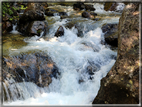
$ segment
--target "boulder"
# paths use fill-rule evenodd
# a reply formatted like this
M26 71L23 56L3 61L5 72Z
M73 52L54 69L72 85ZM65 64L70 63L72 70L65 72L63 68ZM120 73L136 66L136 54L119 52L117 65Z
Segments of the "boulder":
M68 17L68 14L65 12L59 12L60 19L64 19Z
M28 8L25 10L23 15L21 16L17 25L18 25L17 30L23 34L21 35L31 36L37 34L35 35L39 35L41 31L44 31L44 35L46 32L47 25L44 21L45 19L44 15L44 11L45 11L43 7L40 3L28 3Z
M52 82L52 78L57 78L60 73L59 74L58 69L56 65L52 60L50 57L43 53L42 54L37 52L36 53L26 54L22 54L17 56L9 57L3 57L3 67L2 69L3 73L2 82L6 82L4 81L11 78L13 78L15 82L32 82L41 87L46 87Z
M62 26L59 26L59 27L56 32L55 35L57 37L63 36L64 34L64 30Z
M28 7L24 12L24 14L20 17L19 21L20 25L22 23L26 23L32 21L37 21L35 20L41 21L45 20L44 13L44 8L38 3L28 3Z
M85 9L85 6L83 2L77 2L77 3L73 5L73 9L76 10L81 10Z
M47 8L45 11L45 15L50 16L54 16L55 13L58 13L58 11L50 8Z
M29 36L34 36L35 35L40 36L41 32L44 32L43 36L44 34L45 36L47 29L47 23L43 21L35 21L31 22L29 26L27 28L28 32L25 33L28 33Z
M117 3L113 2L115 3L105 3L104 6L104 10L109 11L114 11L122 13L123 9L125 5L124 3ZM119 9L118 7L119 5Z
M103 25L102 28L101 28L103 33L106 33L104 35L105 41L106 43L112 46L113 46L117 47L118 45L118 24L105 24L107 25Z
M75 22L68 22L70 23L66 23L65 27L71 29L73 27L74 27L78 30L77 35L79 37L83 37L83 31L79 24Z
M85 5L85 10L95 11L96 9L92 6L94 5Z
M139 3L129 3L124 9L119 21L118 32L118 55L115 63L111 70L108 73L101 81L101 85L97 95L92 104L140 104L139 99L140 92L139 87L139 70L140 66L139 57L139 16L140 12L139 11Z
M45 32L43 33L43 37L46 33L48 26L47 22L43 21L31 21L31 22L23 24L20 24L19 28L18 26L18 30L20 33L21 31L23 35L28 36L34 36L35 35L40 36L41 32Z
M93 5L84 4L83 2L77 2L77 3L73 5L73 9L76 10L83 10L83 9L91 11L95 11L95 7L94 9Z
M92 12L88 12L84 11L82 14L82 17L92 19L94 19L97 14Z

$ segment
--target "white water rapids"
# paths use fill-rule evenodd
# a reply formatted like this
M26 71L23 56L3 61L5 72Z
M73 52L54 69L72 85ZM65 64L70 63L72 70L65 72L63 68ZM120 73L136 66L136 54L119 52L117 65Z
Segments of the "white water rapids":
M50 29L46 36L50 39L48 41L43 38L37 39L39 37L35 36L24 40L28 43L28 45L14 51L11 51L11 54L18 54L21 52L25 52L31 50L39 50L43 51L49 55L56 64L59 69L60 74L61 73L60 77L56 79L52 77L52 83L47 87L41 88L30 82L18 83L13 84L8 87L13 92L13 96L17 97L16 96L16 91L14 94L14 87L17 87L19 91L23 96L25 100L13 98L14 101L4 102L4 105L86 105L91 105L92 102L97 94L100 87L100 80L105 77L108 72L114 64L116 60L111 56L117 56L117 52L112 51L108 46L101 44L101 41L104 41L104 34L102 33L101 26L106 23L118 23L119 17L112 16L110 17L106 17L98 21L95 21L79 17L77 18L71 18L71 20L82 20L78 23L83 30L83 37L77 37L78 30L74 27L71 29L65 28L65 24L69 22L68 18L61 20L59 16L49 17L54 19L55 23L49 26ZM92 80L89 74L84 71L90 64L91 62L92 66L97 66L97 71L91 76ZM61 37L53 37L55 33L59 26L63 26L65 34ZM66 9L68 14L72 14L74 11L69 5ZM100 4L94 4L98 6L97 8L103 6ZM79 83L78 80L83 80L84 82ZM106 10L103 14L107 14ZM12 79L7 82L12 82ZM104 10L100 12L102 14ZM9 97L8 95L7 93L7 97Z

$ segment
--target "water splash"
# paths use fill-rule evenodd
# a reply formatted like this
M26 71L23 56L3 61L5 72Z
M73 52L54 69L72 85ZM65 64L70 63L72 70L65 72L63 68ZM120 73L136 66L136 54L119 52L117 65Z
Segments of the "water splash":
M18 34L20 33L16 30L17 24L16 24L14 26L13 24L13 29L10 33L14 34Z

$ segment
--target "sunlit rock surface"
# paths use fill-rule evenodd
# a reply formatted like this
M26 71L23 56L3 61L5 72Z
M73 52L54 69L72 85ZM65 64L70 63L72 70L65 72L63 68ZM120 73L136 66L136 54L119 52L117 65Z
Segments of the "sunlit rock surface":
M101 87L96 97L93 102L93 104L106 104L104 103L111 104L138 104L139 102L139 68L140 64L139 59L139 13L138 8L139 10L139 4L135 3L130 3L132 4L127 5L123 11L122 15L119 21L118 34L118 54L117 59L115 64L109 72L106 77L104 77L101 81Z

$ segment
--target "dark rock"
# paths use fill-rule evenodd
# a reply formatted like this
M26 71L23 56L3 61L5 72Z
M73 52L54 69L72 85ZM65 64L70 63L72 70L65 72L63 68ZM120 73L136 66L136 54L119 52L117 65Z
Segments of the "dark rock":
M139 70L140 66L139 57L139 11L138 6L139 8L139 3L130 3L125 7L121 16L119 20L118 33L118 55L115 63L111 70L108 72L107 76L102 79L101 82L101 86L99 91L96 97L93 102L93 104L137 104L141 103L139 101L140 90L139 89Z
M82 13L82 17L87 18L91 18L91 14L90 13L85 11L85 12Z
M45 20L44 13L44 8L38 3L30 3L29 2L28 7L24 12L24 14L20 17L19 22L20 23L25 23L30 21L34 21L38 20L41 21Z
M57 13L59 12L53 9L49 8L45 10L45 15L50 16L54 16L55 13Z
M12 22L8 21L4 21L6 22L2 22L2 33L5 34L13 30L13 27Z
M118 35L117 34L115 35L106 37L105 39L106 43L112 46L117 47L118 45Z
M92 6L94 5L85 5L85 9L88 10L93 11L97 10Z
M66 24L65 27L71 29L73 27L75 27L78 31L77 36L79 37L83 37L83 31L79 24L74 22L70 22Z
M17 30L22 33L22 35L30 36L34 34L39 35L39 34L41 30L44 31L45 31L45 30L47 26L48 25L43 23L45 22L40 22L45 20L44 14L44 10L45 11L43 7L40 3L28 3L28 8L25 10L23 15L21 16L17 25L18 25ZM33 27L32 26L33 23L34 23ZM37 29L34 28L35 26ZM32 21L36 21L34 22ZM32 30L30 29L32 28Z
M26 12L20 17L19 22L20 23L25 23L30 21L34 21L38 20L41 21L45 20L44 13L37 10L36 11L34 10L30 10Z
M3 69L2 67L3 75L3 83L6 79L11 78L12 78L16 81L14 82L24 82L22 81L28 82L32 82L41 87L45 87L49 85L50 84L52 80L51 78L57 78L59 74L58 69L56 65L51 59L50 57L43 53L32 53L30 54L22 54L18 56L14 56L9 58L7 57L3 58Z
M43 37L46 33L48 25L47 22L43 21L31 21L31 22L23 24L20 24L19 28L18 26L18 30L20 33L21 31L23 35L30 36L34 36L35 35L40 36L41 32L44 32Z
M92 19L94 19L97 14L92 12L88 12L84 11L82 14L82 17Z
M105 3L104 6L104 10L109 11L114 11L122 13L123 9L124 8L120 9L117 9L117 6L120 4L113 2L115 3ZM124 5L125 7L125 4L121 4Z
M94 18L96 19L92 19L95 21L101 20L98 18Z
M60 19L64 19L68 17L68 14L65 12L59 12Z
M46 10L45 15L50 16L54 16L54 13L52 12L47 11Z
M59 12L59 16L68 16L66 12Z
M107 24L102 27L102 32L105 33L104 35L106 43L112 46L113 46L117 47L118 45L118 27L117 29L118 25L119 24Z
M77 2L77 3L73 5L73 9L76 10L81 10L85 9L85 6L83 2Z
M62 26L60 26L56 32L55 35L57 37L63 36L64 34L64 30Z
M30 36L36 35L40 36L41 32L44 32L43 36L44 35L45 35L47 30L47 26L46 22L42 21L35 21L31 22L29 26L27 28L27 32L26 33Z
M91 65L87 67L87 73L90 75L94 75L94 73L98 70L96 66L91 66Z

